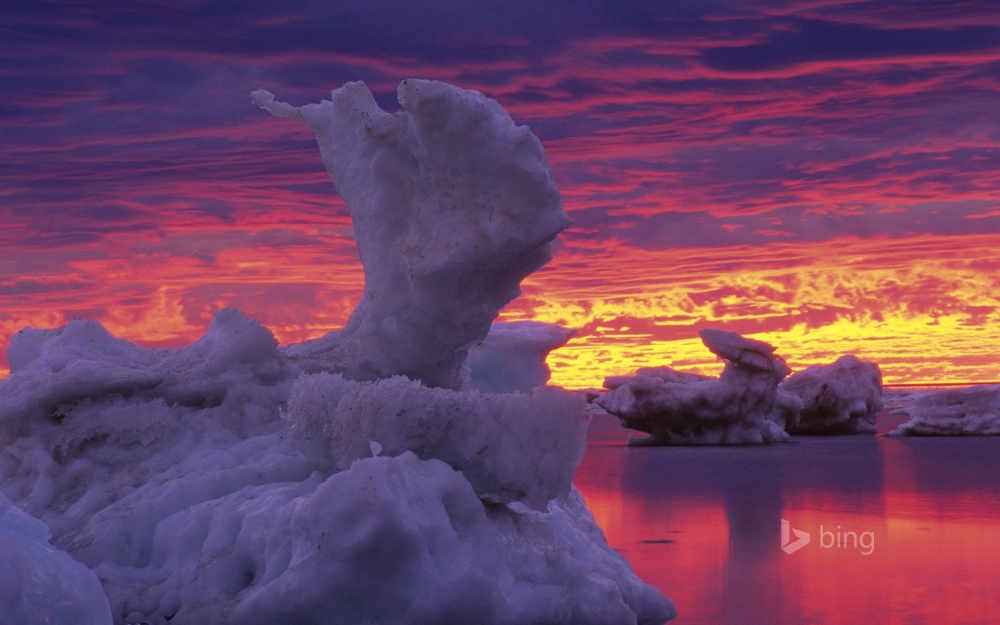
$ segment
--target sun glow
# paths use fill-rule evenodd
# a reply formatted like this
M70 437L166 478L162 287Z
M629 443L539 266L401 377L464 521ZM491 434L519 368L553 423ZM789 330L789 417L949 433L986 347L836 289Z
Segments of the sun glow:
M645 250L613 240L600 241L571 230L550 264L524 281L523 294L502 312L501 320L532 319L571 327L578 332L569 344L549 355L553 383L570 388L600 387L606 375L627 374L640 367L665 365L715 375L722 367L696 336L703 326L727 329L772 343L794 369L833 360L848 352L880 364L886 384L990 382L1000 380L1000 282L993 235L925 236L897 239L842 238L819 243L775 243L758 246ZM363 290L363 274L351 240L335 232L324 247L292 245L223 249L208 259L164 253L73 262L70 287L26 293L6 301L7 318L0 321L3 342L23 326L56 327L78 316L100 320L112 333L148 346L181 346L199 338L216 309L233 305L268 326L282 344L314 338L343 326Z
M652 251L612 246L606 251L573 249L571 243L551 267L526 280L525 295L506 311L505 319L530 318L576 328L578 333L567 346L549 355L553 383L572 388L600 386L604 376L631 373L638 367L664 365L716 375L721 366L696 337L698 329L712 325L773 343L794 369L830 361L848 352L880 364L886 384L1000 381L996 350L1000 343L1000 295L991 250L996 246L994 236L924 237L910 239L839 239L822 243L772 245L753 248L683 249ZM573 260L587 253L586 278Z

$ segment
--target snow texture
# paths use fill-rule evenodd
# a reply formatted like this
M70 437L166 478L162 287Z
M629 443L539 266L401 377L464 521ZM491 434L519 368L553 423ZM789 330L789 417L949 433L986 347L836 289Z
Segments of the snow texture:
M878 413L883 409L881 373L877 364L863 361L852 355L844 355L830 365L813 365L801 371L796 372L780 383L774 414L770 418L793 434L874 434Z
M625 427L649 433L648 439L630 439L630 444L653 445L727 444L788 442L788 434L778 425L768 419L774 408L778 385L789 372L789 368L767 343L742 337L736 333L704 328L699 334L708 349L725 361L725 367L719 379L675 371L667 367L639 369L635 376L608 377L604 386L610 390L593 401L609 413L616 415Z
M96 575L64 552L49 544L50 532L45 524L15 507L4 495L0 493L0 622L9 625L109 625L113 622L108 600Z
M208 407L235 400L229 393L235 385L247 392L278 386L259 414L241 416L244 425L251 417L267 419L279 396L286 396L299 369L280 357L276 341L271 332L235 309L227 308L216 313L209 330L202 338L186 348L151 350L112 336L96 321L75 320L56 330L23 329L12 337L8 351L12 370L0 393L0 444L11 436L36 431L41 417L57 422L65 416L65 409L89 398L113 396L134 401L143 401L158 398L168 403L194 407Z
M902 407L892 412L899 414L907 414L911 419L887 434L891 435L940 436L1000 436L1000 385L990 385L928 391L907 394Z
M416 122L402 113L368 128L330 121L328 129L360 157L335 156L334 178L352 206L368 280L365 297L343 334L282 352L270 331L233 309L219 310L205 336L184 349L146 349L110 335L98 322L77 320L55 330L25 329L13 338L8 353L13 373L0 383L0 492L34 517L52 533L52 576L17 587L0 567L0 601L47 592L54 603L70 605L82 583L53 587L89 567L103 585L114 623L186 624L573 623L661 623L677 614L671 601L637 578L628 562L610 547L571 482L587 429L580 396L551 388L499 395L451 390L469 343L483 340L496 309L515 292L518 279L547 258L547 242L565 223L536 139L514 126L494 102L435 83L412 81L400 91ZM479 163L500 179L500 189L479 188L467 218L438 191L442 211L421 199L437 183L460 195L474 192L421 163L460 168L479 157L466 132L497 153L496 163ZM355 83L309 111L357 106L363 118L371 94ZM414 203L397 215L377 212L395 204L401 179L413 182ZM409 175L401 162L412 158L426 179ZM31 558L31 547L15 546L13 558Z
M504 323L494 323L484 341L470 350L466 363L469 370L469 384L471 388L490 393L528 392L547 383L551 374L545 358L551 351L566 344L575 332L558 325L532 321L520 321Z
M28 333L38 348L0 387L1 405L16 406L20 432L0 453L1 490L52 529L56 545L93 570L102 579L116 623L141 620L152 625L199 623L609 623L662 622L676 614L671 602L636 578L627 562L609 547L569 481L582 453L586 424L579 395L552 388L502 395L428 388L402 377L362 383L331 374L303 375L275 347L269 331L232 310L220 311L206 336L182 350L145 350L112 337L98 325L76 322L58 330ZM158 385L123 394L124 380L159 380ZM124 353L134 357L125 365L114 360ZM49 364L74 362L54 373Z
M309 367L340 373L349 379L369 380L403 374L427 386L460 387L460 370L469 348L483 340L501 308L520 293L519 281L551 259L550 243L569 223L540 142L527 127L516 125L498 103L480 94L437 82L409 79L399 85L398 98L403 110L392 115L381 110L363 82L349 83L331 93L331 100L299 107L277 102L266 90L252 93L253 101L276 116L305 122L314 130L327 171L350 210L359 254L365 271L365 290L345 329L288 348L286 352L307 362Z
M322 453L344 470L356 460L370 456L373 441L383 453L394 456L413 449L421 459L437 458L462 471L480 498L494 503L519 501L543 511L551 499L568 495L573 474L583 455L588 422L582 397L560 388L538 388L531 394L486 394L429 388L401 376L365 383L344 380L341 376L322 373L303 376L296 384L288 406L288 418L310 445L302 450L312 453L312 442L322 440Z

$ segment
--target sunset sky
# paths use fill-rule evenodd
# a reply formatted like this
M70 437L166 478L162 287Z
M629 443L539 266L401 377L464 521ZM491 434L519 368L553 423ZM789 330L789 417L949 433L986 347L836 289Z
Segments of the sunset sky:
M363 280L346 209L323 168L311 130L274 118L251 104L248 93L261 87L296 105L318 101L348 80L364 80L385 110L397 110L395 86L407 77L439 79L493 97L542 140L573 226L560 237L553 262L524 283L524 293L501 317L562 323L579 331L570 344L552 355L553 382L572 387L600 386L603 377L657 364L712 373L720 368L695 335L703 327L719 327L770 341L795 369L851 353L879 363L887 383L1000 381L1000 5L996 2L695 2L422 0L415 2L61 2L4 3L0 22L0 344L23 326L54 328L76 317L98 319L113 333L148 346L183 346L204 333L215 309L231 305L266 324L283 343L302 341L341 327L360 296Z

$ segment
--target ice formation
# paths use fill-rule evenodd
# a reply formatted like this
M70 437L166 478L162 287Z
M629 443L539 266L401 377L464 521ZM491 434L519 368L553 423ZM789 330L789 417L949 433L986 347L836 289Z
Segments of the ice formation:
M410 79L399 84L398 94L403 110L392 115L381 110L363 83L349 83L332 93L331 100L299 107L277 102L267 91L255 91L252 100L274 115L307 123L315 132L324 163L336 187L350 209L359 254L365 270L364 296L344 329L287 349L287 353L318 367L354 379L368 380L402 374L431 386L459 388L461 368L469 348L483 340L501 308L520 293L519 282L550 259L549 242L569 224L540 142L527 127L516 125L498 103L474 91L467 91L439 82Z
M573 335L573 331L557 325L531 321L494 323L484 341L470 350L466 364L469 369L469 383L472 388L491 393L527 392L548 382L551 373L545 359L551 351L566 344Z
M56 330L23 329L12 337L8 351L11 373L0 391L0 445L15 435L35 433L45 420L61 421L68 410L93 399L112 396L138 403L159 399L169 404L203 408L247 400L249 394L255 402L249 404L239 426L250 428L258 421L270 419L271 412L288 393L299 368L279 355L277 342L270 331L236 310L229 308L217 312L207 334L185 349L149 350L112 336L96 321L75 320ZM80 424L71 423L60 430L67 446L74 446L71 433ZM149 427L168 427L153 422Z
M881 373L877 364L863 361L852 355L844 355L830 365L813 365L790 376L779 384L775 410L770 419L785 427L786 431L793 434L839 434L875 433L875 425L879 412L883 406Z
M26 329L13 338L8 352L12 373L0 383L0 492L48 527L56 548L90 569L102 582L114 623L145 622L151 625L318 623L661 623L677 614L671 602L637 578L626 560L610 548L571 482L587 429L579 396L552 388L498 395L453 389L468 347L484 339L495 311L516 291L518 278L546 260L548 242L566 222L537 141L489 99L435 83L408 81L399 89L406 112L388 117L370 106L371 95L358 83L334 92L333 102L299 109L324 131L317 133L337 184L351 206L368 279L364 298L343 333L282 351L269 330L232 309L219 311L205 336L184 349L145 349L112 336L96 322L78 320L56 330ZM27 592L49 592L70 602L74 585L63 593L36 580ZM65 580L82 571L66 558L57 567ZM31 559L33 546L17 544L11 558ZM325 122L315 115L338 107L342 117ZM478 184L493 175L498 188Z
M706 328L698 333L708 349L726 362L719 379L675 371L667 367L639 369L635 376L608 377L604 387L611 389L593 402L619 418L623 426L651 434L646 439L630 439L630 443L662 445L765 443L789 441L788 434L778 425L768 419L774 407L778 384L791 371L770 345L729 332Z
M112 619L109 604L96 575L64 552L49 544L50 532L45 523L19 510L0 492L0 622L12 625L111 625Z
M307 444L345 470L356 460L370 456L373 441L381 452L395 456L412 449L422 459L437 458L462 472L482 500L507 503L519 501L537 509L544 509L550 500L568 495L575 467L583 457L587 425L582 397L560 388L538 388L531 394L486 394L429 388L401 376L365 383L344 380L341 376L322 373L299 378L288 404L288 418L298 429L300 445ZM311 444L321 440L319 449Z
M908 415L911 419L887 434L892 435L915 435L1000 436L1000 385L991 385L927 391L912 395L901 409L892 411Z

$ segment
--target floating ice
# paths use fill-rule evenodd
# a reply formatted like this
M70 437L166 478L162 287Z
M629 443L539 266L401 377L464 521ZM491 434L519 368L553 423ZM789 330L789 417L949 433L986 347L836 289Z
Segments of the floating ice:
M320 615L338 614L336 622L465 622L502 623L548 622L615 623L661 622L676 614L670 601L637 579L626 561L609 547L569 482L581 454L586 425L579 396L556 388L541 388L530 394L495 395L428 388L402 377L363 383L324 373L299 377L271 351L246 348L260 343L262 327L222 310L206 337L187 349L133 351L171 383L161 382L165 395L190 397L184 368L167 376L162 364L168 357L202 374L197 387L223 391L188 405L146 389L124 398L114 376L97 385L99 371L134 379L141 366L114 368L106 355L122 342L99 330L72 341L44 340L35 364L22 367L0 385L0 399L35 415L0 453L3 489L51 527L57 545L100 575L117 624L129 618L154 624L320 622ZM34 376L63 398L66 385L53 383L42 365L88 350L93 353L62 374L84 381L74 399L44 413L40 408L53 405L28 383ZM194 357L243 354L244 366L214 371ZM290 397L287 420L279 417L279 406ZM516 499L548 511L536 512ZM280 374L260 379L262 370Z
M630 443L660 445L762 443L789 441L788 434L778 425L768 419L774 407L778 384L790 372L787 366L768 343L745 338L735 333L706 328L698 333L707 348L725 361L725 367L719 379L675 371L667 367L639 369L636 376L608 377L604 384L610 390L593 402L618 417L624 427L650 433L647 439L630 439Z
M108 600L96 575L64 552L49 544L50 532L44 523L19 510L4 495L0 493L0 621L12 625L111 625L112 621Z
M459 388L460 370L468 349L485 338L500 309L520 293L519 282L550 259L550 241L569 224L540 142L527 127L516 125L498 103L474 91L467 91L439 82L410 79L399 84L398 97L403 110L392 115L381 110L363 83L348 83L332 93L331 100L296 108L276 101L266 90L252 93L253 101L277 116L302 121L315 131L324 163L336 187L350 209L359 254L365 270L364 295L344 329L288 348L285 352L318 367L353 379L368 380L402 374L431 386Z
M775 411L770 419L783 425L790 434L839 434L875 433L875 425L878 414L883 406L881 373L877 364L863 361L852 355L845 355L829 365L813 365L788 377L779 385Z
M472 388L491 393L527 392L548 382L551 373L546 362L547 355L553 350L566 344L575 332L557 325L531 321L494 323L484 341L470 350L466 364L469 369L469 381Z
M1000 435L1000 385L992 385L927 391L912 395L903 407L892 412L907 414L911 419L887 434L892 435L919 435L996 436Z
M408 81L399 89L406 112L389 117L376 109L364 87L356 83L334 92L333 101L297 110L270 102L271 109L310 117L335 181L351 207L367 278L365 294L344 332L281 351L270 331L231 308L218 312L205 336L184 349L150 350L113 337L96 322L76 321L56 330L24 330L11 341L12 375L0 383L0 491L50 528L55 547L92 570L102 582L116 625L139 620L153 625L284 623L661 623L677 614L670 600L637 578L626 560L609 547L570 481L581 454L586 423L579 396L552 388L500 395L429 387L456 387L467 348L483 340L499 307L516 294L518 281L548 257L548 241L567 223L538 142L489 99L435 83ZM21 593L49 592L54 602L75 597L35 579Z

